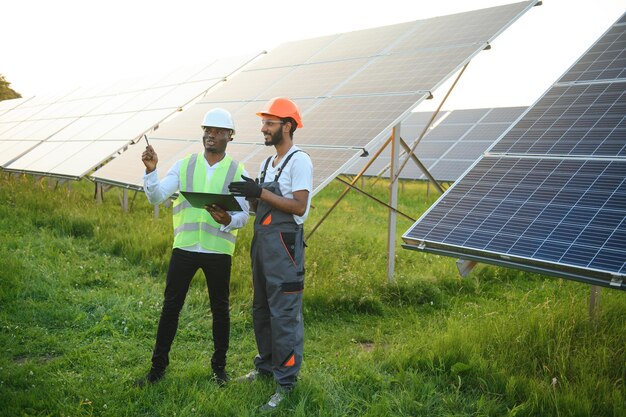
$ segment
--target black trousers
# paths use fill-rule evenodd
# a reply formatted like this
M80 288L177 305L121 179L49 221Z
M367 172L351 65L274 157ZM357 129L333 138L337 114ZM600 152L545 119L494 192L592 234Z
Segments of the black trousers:
M212 254L191 252L175 248L172 252L167 276L163 307L160 318L152 360L152 368L159 371L165 370L169 363L169 352L177 330L180 312L183 306L192 278L200 267L203 271L207 284L212 316L212 330L214 351L211 362L213 370L222 369L226 366L226 355L229 345L230 322L229 309L229 290L231 266L231 256L223 254Z

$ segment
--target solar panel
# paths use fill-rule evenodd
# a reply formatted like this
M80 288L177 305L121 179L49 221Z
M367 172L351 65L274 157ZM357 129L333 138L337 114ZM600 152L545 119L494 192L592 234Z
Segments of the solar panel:
M424 241L432 252L442 249L458 251L459 255L482 255L509 262L527 263L547 270L554 268L577 275L610 281L612 274L626 274L626 161L531 158L493 157L483 159L447 193L443 203L433 207L424 218L402 237L408 245L419 245Z
M460 67L470 57L481 50L481 46L472 44L433 50L429 49L397 53L378 57L369 65L356 74L333 94L338 95L375 94L404 93L422 91L432 91L437 84L451 75L451 69Z
M496 36L527 10L528 2L511 4L461 13L424 20L416 29L391 48L393 53L420 48L435 48L460 45L473 43L478 44L489 38Z
M143 189L143 180L144 170L141 161L141 154L145 148L145 143L139 142L138 144L129 146L125 152L96 171L91 177L95 180L116 185L139 190ZM202 152L202 145L201 140L189 141L176 141L151 138L150 143L157 150L159 161L157 173L161 180L175 162L188 154ZM320 173L314 179L313 187L323 187L323 181L338 175L331 169L346 161L357 157L361 153L350 149L319 148L302 146L301 148L313 158L321 162L316 169ZM274 152L274 148L256 144L244 144L233 141L227 146L227 153L236 160L243 163L248 173L256 177L258 168L263 161Z
M471 124L475 124L484 119L488 113L492 113L498 109L481 108L476 109L466 109L453 111L448 113L445 120L445 124L451 126L456 125Z
M213 86L254 58L252 54L183 67L165 74L142 77L138 79L120 81L107 85L78 89L57 97L32 100L0 116L0 129L3 125L7 128L0 132L0 143L32 141L29 147L6 146L14 150L21 149L22 153L10 152L0 160L2 167L10 171L40 173L65 177L78 178L84 175L135 140L139 139L143 133L153 128Z
M492 153L557 155L626 156L626 118L625 82L606 83L560 86L555 86L541 98L518 124L492 149Z
M297 102L303 115L305 127L295 133L294 143L311 152L315 169L315 193L335 175L341 173L343 168L357 159L364 149L371 150L383 141L392 127L407 118L414 107L486 46L492 39L538 1L528 1L488 9L287 43L280 46L245 68L229 81L212 91L174 120L163 124L155 134L165 140L197 140L200 136L198 125L204 113L213 107L224 107L233 114L237 129L235 141L230 144L259 144L262 140L259 121L255 114L267 100L275 96L288 96ZM107 178L97 171L91 178L104 182L121 182L120 178ZM254 157L243 157L244 161L257 162L254 158L263 154L263 150L254 152ZM144 169L138 159L126 161L135 165L138 173ZM336 158L343 153L346 159ZM125 155L115 159L126 160Z
M626 110L624 69L626 61L621 60L626 25L615 24L555 83L485 155L482 159L449 189L403 236L406 248L503 265L620 289L626 289L626 132Z
M6 113L7 112L12 110L31 99L33 97L30 97L26 98L20 98L1 100L0 103L0 116ZM0 123L0 133L2 130L2 123Z
M597 80L626 78L626 33L622 27L618 26L614 26L603 36L602 40L598 42L559 80L559 82L590 81Z
M434 128L429 129L416 148L415 154L429 171L434 178L440 181L454 181L466 171L523 112L527 107L510 107L502 108L464 109L440 112L433 124ZM411 146L422 132L428 121L432 116L432 112L417 112L411 114L401 126L401 137ZM387 177L386 169L390 162L390 150L385 150L370 167L364 175ZM422 171L410 161L402 171L401 178L408 179L427 179ZM359 160L344 173L354 175L361 171L368 160Z

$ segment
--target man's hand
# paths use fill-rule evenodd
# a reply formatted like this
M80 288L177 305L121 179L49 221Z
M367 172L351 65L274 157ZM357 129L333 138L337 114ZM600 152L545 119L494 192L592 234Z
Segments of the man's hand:
M225 226L229 225L231 221L231 217L229 213L216 204L215 204L205 206L205 208L216 222Z
M230 192L235 196L242 196L248 199L258 198L261 196L262 190L258 182L252 179L242 175L242 179L244 179L244 181L231 182L228 187Z
M148 145L142 154L142 161L146 168L146 173L150 173L155 170L158 162L158 158L157 154L154 150L151 145Z

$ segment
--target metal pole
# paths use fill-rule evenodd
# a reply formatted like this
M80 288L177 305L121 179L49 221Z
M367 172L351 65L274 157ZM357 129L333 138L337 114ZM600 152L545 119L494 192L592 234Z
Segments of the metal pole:
M125 188L123 190L123 203L122 205L124 213L129 211L128 198L128 190L129 189Z
M420 169L427 177L430 181L437 189L441 194L445 193L443 189L437 181L430 173L428 170L415 155L415 154L411 152L409 147L404 140L400 138L401 146L406 150L410 157Z
M593 321L597 320L597 315L599 310L601 286L592 285L591 287L589 303L589 312L590 320Z
M96 182L95 190L96 196L96 201L99 205L100 204L103 202L103 195L102 184L98 182Z
M388 248L387 271L387 275L388 283L394 283L395 254L396 226L397 215L395 210L389 209L388 216ZM400 146L400 133L401 123L399 123L393 128L392 135L391 160L390 171L390 176L393 178L396 173L397 166L398 166ZM398 191L398 185L396 180L391 184L389 204L393 208L397 207Z

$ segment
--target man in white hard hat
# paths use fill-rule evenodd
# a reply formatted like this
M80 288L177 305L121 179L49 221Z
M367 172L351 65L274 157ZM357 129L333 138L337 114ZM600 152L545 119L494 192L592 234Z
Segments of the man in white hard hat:
M148 374L135 383L139 387L156 382L162 378L169 363L169 352L178 327L179 314L183 306L191 280L198 269L202 269L206 280L212 315L212 330L214 350L211 362L215 380L221 386L229 380L225 369L230 330L229 301L229 290L232 255L234 251L237 231L247 224L249 204L243 197L236 198L243 211L228 212L217 205L207 205L203 209L193 208L180 192L173 205L174 241L166 282L163 305L158 327L151 368ZM216 108L206 112L202 125L204 152L191 154L176 162L160 182L156 172L158 157L152 146L148 145L142 155L142 161L145 166L144 189L149 202L154 205L160 204L177 191L185 191L228 194L228 183L247 175L243 166L225 153L228 142L232 140L235 128L231 114L224 109Z

